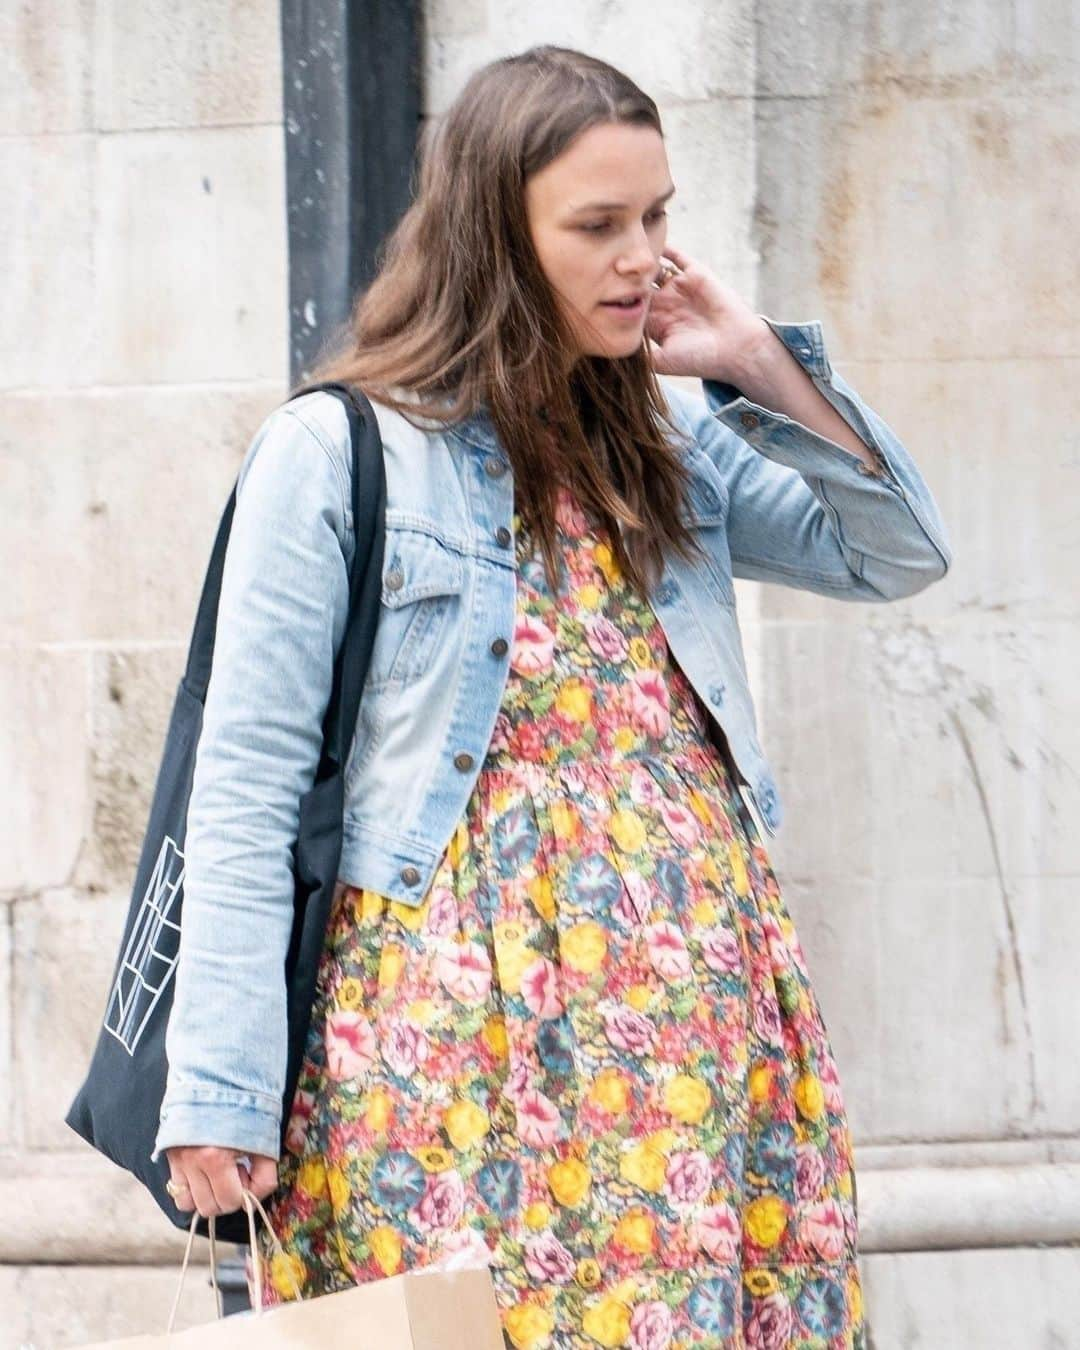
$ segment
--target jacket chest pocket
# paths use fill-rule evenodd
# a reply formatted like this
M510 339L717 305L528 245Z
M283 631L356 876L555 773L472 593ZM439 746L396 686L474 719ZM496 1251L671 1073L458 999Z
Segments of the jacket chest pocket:
M459 607L466 573L462 556L425 532L396 529L387 531L383 564L380 615L367 683L373 688L405 685L417 680L433 666L451 614Z

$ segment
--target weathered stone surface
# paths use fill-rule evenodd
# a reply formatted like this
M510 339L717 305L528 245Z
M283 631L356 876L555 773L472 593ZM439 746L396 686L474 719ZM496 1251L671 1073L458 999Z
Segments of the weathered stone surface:
M645 0L627 0L619 5L593 4L583 6L572 0L558 0L539 9L523 0L510 0L499 8L497 21L481 27L470 9L474 21L448 31L445 22L428 35L425 54L426 111L437 114L444 112L473 71L490 61L540 43L568 46L602 58L628 74L658 103L702 103L727 96L749 96L754 90L754 58L753 8L744 0L705 6L694 0L675 0L661 9Z
M0 181L14 185L0 214L0 255L4 260L4 322L0 331L0 388L78 383L86 382L97 335L93 256L94 150L92 139L81 136L24 138L0 137Z
M0 1304L5 1310L0 1329L0 1350L21 1350L26 1345L38 1350L61 1350L98 1341L143 1334L164 1334L179 1276L179 1262L159 1269L134 1266L46 1265L23 1267L0 1266ZM214 1320L215 1308L206 1270L189 1271L176 1321L177 1330Z
M187 642L214 535L242 457L259 424L285 393L283 380L237 386L170 389L166 387L9 395L0 400L0 459L8 515L1 547L8 584L0 592L0 640L19 642L137 641L164 640Z
M13 645L0 647L0 766L4 808L0 813L0 895L61 884L71 876L88 823L89 653L75 649L49 650ZM7 572L4 596L11 595L13 567ZM57 586L54 572L50 585Z
M181 5L156 0L133 7L120 0L103 0L97 6L94 76L96 125L109 130L154 127L194 127L211 124L282 123L280 18L277 6L250 0L189 0Z
M286 224L281 126L118 134L100 139L97 146L96 300L100 309L100 346L94 368L98 381L109 384L285 379L287 370Z
M12 1032L12 1000L13 970L12 914L10 905L0 903L0 1084L10 1085L13 1081ZM14 1109L15 1104L11 1090L5 1090L0 1101L0 1151L11 1146Z
M1067 1350L1075 1342L1075 1330L1080 1321L1080 1248L1063 1247L1043 1250L1018 1248L997 1250L883 1255L864 1258L862 1265L867 1309L875 1350L975 1350Z
M828 99L762 100L758 106L759 217L763 266L760 291L770 306L791 304L830 317L843 356L875 361L1029 358L1074 355L1080 346L1080 312L1072 300L1080 281L1080 265L1074 243L1080 186L1070 168L1080 154L1080 104L1077 97L911 99L889 85L881 90Z
M94 0L72 0L64 8L62 40L57 41L55 12L43 5L9 3L0 8L0 49L4 54L4 74L0 86L0 123L6 136L69 132L86 129L90 121L92 63L91 54Z
M16 1139L28 1149L70 1149L77 1138L62 1120L88 1066L104 1013L128 898L117 894L88 898L68 889L14 904L14 1015Z

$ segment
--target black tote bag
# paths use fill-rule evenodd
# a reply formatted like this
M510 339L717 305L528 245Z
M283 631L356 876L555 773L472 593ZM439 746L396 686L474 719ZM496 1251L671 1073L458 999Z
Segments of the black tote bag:
M195 621L185 672L178 685L103 1024L86 1078L64 1119L80 1136L144 1183L174 1225L187 1230L191 1213L179 1211L164 1187L170 1175L165 1153L151 1162L167 1077L165 1041L182 920L186 818L212 660L222 575L236 499L234 486L219 525ZM331 693L323 724L323 745L313 784L300 800L298 834L293 853L293 922L286 963L288 1050L282 1111L283 1138L298 1078L342 844L345 766L377 627L385 537L385 469L377 421L370 405L360 392L328 384L319 386L342 400L348 417L352 449L352 503L356 547L350 579L348 620L334 667ZM216 1235L237 1243L249 1240L246 1216L242 1210L216 1220ZM207 1233L207 1222L201 1219L197 1231Z

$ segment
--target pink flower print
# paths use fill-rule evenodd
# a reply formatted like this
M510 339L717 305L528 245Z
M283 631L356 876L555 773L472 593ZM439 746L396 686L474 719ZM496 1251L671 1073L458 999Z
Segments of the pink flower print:
M654 1043L655 1035L655 1027L647 1017L626 1005L621 1004L604 1014L605 1030L609 1042L617 1049L640 1056L648 1052Z
M592 652L606 662L622 662L628 654L628 643L619 628L604 616L600 615L587 619L584 625L587 645Z
M459 1223L464 1213L465 1189L461 1174L455 1169L428 1175L425 1191L418 1204L409 1211L409 1218L422 1232L433 1232L453 1228Z
M798 1145L796 1152L796 1186L799 1199L804 1202L812 1201L817 1197L824 1183L825 1177L825 1162L820 1150L812 1142Z
M675 982L686 979L691 974L691 961L682 933L678 927L670 922L666 921L650 925L645 931L649 960L659 976L667 982Z
M700 838L700 822L692 811L678 803L665 799L660 803L659 811L665 825L675 842L684 848L691 848Z
M774 998L766 997L759 997L753 1000L752 1013L753 1028L759 1038L768 1045L779 1048L783 1046L783 1031L778 1006Z
M845 1199L837 1201L843 1218L845 1235L848 1242L854 1249L858 1238L858 1228L856 1211L853 1205Z
M657 738L663 737L670 728L669 691L663 674L655 670L643 669L634 671L628 684L630 713L632 721L645 733Z
M448 937L459 928L459 914L458 903L449 886L441 885L432 889L425 924L426 932L434 937Z
M703 1248L710 1257L721 1264L730 1264L738 1259L741 1246L741 1227L738 1215L732 1206L726 1203L720 1203L706 1208L692 1226L692 1237L696 1246Z
M328 1075L337 1082L358 1078L370 1068L374 1061L376 1049L375 1035L365 1014L354 1011L339 1010L332 1013L327 1017L324 1036Z
M427 1060L430 1050L427 1034L422 1028L408 1023L395 1023L385 1036L381 1047L382 1057L393 1072L402 1077L409 1077Z
M518 1136L525 1145L532 1148L546 1148L553 1144L560 1135L561 1119L558 1108L546 1095L534 1088L529 1088L515 1101Z
M451 943L437 958L436 967L438 978L454 999L471 1007L483 1003L490 989L492 974L491 961L485 949L477 942Z
M748 1350L786 1350L791 1336L793 1319L790 1305L783 1294L777 1292L760 1299L754 1300L753 1309L745 1330Z
M818 1075L822 1084L826 1105L829 1111L838 1114L843 1114L844 1106L838 1071L835 1061L827 1050L822 1050L819 1057Z
M705 963L714 972L722 974L738 974L742 966L742 951L737 935L728 928L720 927L706 933L702 940L702 952Z
M621 928L628 931L637 928L642 921L642 916L637 909L629 892L624 887L611 909L611 915Z
M667 1304L657 1299L637 1305L632 1313L630 1329L632 1350L667 1350L671 1343L673 1332L673 1321L671 1311Z
M565 534L573 538L582 538L588 530L588 522L581 507L574 495L564 486L560 486L557 491L555 515L556 522Z
M538 1282L564 1284L573 1278L576 1266L575 1258L553 1233L546 1231L528 1237L525 1246L525 1266L530 1276Z
M308 1130L314 1103L314 1094L303 1090L298 1090L294 1096L284 1141L286 1150L296 1155L301 1153Z
M555 636L541 621L523 613L516 619L510 667L517 673L527 677L539 675L552 669L554 656Z
M844 1217L836 1200L831 1198L808 1207L802 1218L800 1226L800 1236L803 1242L813 1247L824 1261L838 1261L843 1254L845 1242L845 1230Z
M521 994L530 1011L544 1020L559 1016L564 1009L558 986L558 973L552 961L546 957L539 957L526 968L521 978Z
M621 873L626 892L628 892L638 919L642 922L646 921L651 908L652 898L652 888L649 882L639 873L631 869L627 869Z
M516 1105L533 1086L538 1079L538 1070L527 1060L521 1057L511 1066L504 1083L503 1091L507 1098Z
M633 804L639 807L656 807L664 795L654 775L643 765L638 764L631 770L630 783L630 797Z
M782 974L788 971L790 963L788 948L779 924L774 915L765 912L761 919L761 927L766 939L773 973Z
M664 1191L673 1206L691 1206L700 1201L708 1191L712 1183L712 1167L708 1156L701 1149L673 1154L669 1159L665 1179Z

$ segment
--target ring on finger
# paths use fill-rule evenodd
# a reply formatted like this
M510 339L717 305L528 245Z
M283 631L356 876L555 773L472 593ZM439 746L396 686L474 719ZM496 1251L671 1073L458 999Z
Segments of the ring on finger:
M165 1184L165 1188L170 1197L175 1200L189 1190L188 1184L181 1182L179 1183L170 1178Z

